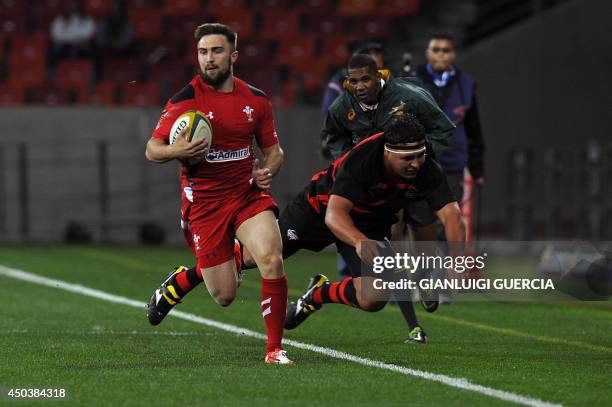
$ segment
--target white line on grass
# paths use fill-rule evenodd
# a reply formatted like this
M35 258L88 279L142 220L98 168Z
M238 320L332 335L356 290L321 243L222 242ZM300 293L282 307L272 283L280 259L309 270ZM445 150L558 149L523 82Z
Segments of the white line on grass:
M349 361L370 367L374 367L424 379L435 381L449 386L482 394L499 399L529 406L539 407L560 406L560 404L555 404L509 392L475 384L464 378L459 378L413 369L380 361L364 358L328 348L292 340L285 339L283 343L297 348L304 349L338 359ZM55 288L115 303L122 304L141 309L145 307L145 303L83 286L45 277L20 270L10 268L0 265L0 274L15 279ZM233 325L220 322L188 313L174 310L171 315L178 318L215 328L228 332L264 340L266 340L266 335Z

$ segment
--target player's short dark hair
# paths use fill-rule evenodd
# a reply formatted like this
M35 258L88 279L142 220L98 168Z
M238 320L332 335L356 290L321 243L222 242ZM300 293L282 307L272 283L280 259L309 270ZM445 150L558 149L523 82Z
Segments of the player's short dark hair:
M430 41L433 40L447 40L451 42L452 43L454 43L454 38L451 34L444 32L437 32L439 33L435 33L430 37Z
M373 57L367 54L358 54L351 57L347 65L347 71L351 69L367 68L373 72L377 72L378 68L376 62Z
M426 131L424 127L416 117L410 113L401 113L401 114L394 116L389 125L385 128L384 135L385 144L394 145L417 142L425 140Z
M217 23L206 23L197 27L195 31L194 36L197 42L204 36L217 34L225 36L230 45L232 51L236 50L238 37L237 33L228 26L223 24Z

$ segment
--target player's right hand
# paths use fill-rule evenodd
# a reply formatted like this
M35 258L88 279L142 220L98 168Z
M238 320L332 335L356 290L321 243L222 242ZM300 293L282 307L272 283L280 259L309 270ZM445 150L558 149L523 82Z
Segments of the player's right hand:
M186 160L191 164L204 160L208 151L208 142L206 139L202 139L190 142L186 138L188 128L184 128L179 135L174 143L170 145L173 149L174 158L181 160Z
M362 240L357 242L355 249L357 254L362 261L370 265L374 264L374 258L383 255L385 248L380 242L368 241Z

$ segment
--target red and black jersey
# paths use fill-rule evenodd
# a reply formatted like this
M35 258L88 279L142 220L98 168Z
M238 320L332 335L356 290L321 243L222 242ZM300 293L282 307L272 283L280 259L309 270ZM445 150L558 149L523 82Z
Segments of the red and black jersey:
M456 200L448 185L446 178L439 164L428 156L414 179L407 179L394 175L386 174L383 161L384 153L384 137L382 132L368 138L359 143L351 150L330 164L329 168L314 175L305 192L309 203L317 213L323 213L326 209L330 195L339 195L353 202L354 206L350 214L356 221L392 224L397 221L395 214L411 200L426 199L432 208L437 211L447 204Z
M206 84L199 75L169 100L164 109L152 136L168 141L170 130L176 119L184 112L190 110L199 110L208 116L212 125L212 142L206 160L192 166L183 166L181 173L183 188L187 188L196 197L212 200L224 199L241 195L252 186L253 138L261 149L279 143L274 124L271 103L263 92L239 79L234 76L234 88L232 92L218 92Z

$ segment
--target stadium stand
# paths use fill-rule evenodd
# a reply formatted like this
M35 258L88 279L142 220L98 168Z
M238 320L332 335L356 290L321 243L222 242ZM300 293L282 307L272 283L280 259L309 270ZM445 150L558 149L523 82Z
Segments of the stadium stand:
M74 92L89 97L78 97L76 102L97 104L102 99L97 89L106 89L102 100L125 104L120 92L109 98L111 86L105 82L111 81L124 87L128 82L136 80L143 86L154 82L160 90L162 100L193 74L196 63L192 36L195 26L207 21L223 22L233 27L239 33L239 75L270 93L274 100L285 106L317 100L321 95L321 84L346 61L348 54L347 45L363 39L375 39L383 43L395 43L398 52L422 48L434 21L443 25L466 44L497 31L534 12L533 4L549 7L563 0L546 0L539 2L500 0L493 5L483 0L465 0L461 1L435 0L426 3L419 0L172 0L121 0L127 7L133 30L132 58L137 61L125 62L125 56L110 48L98 47L94 56L86 57L95 64L87 79L70 86L86 86ZM65 88L63 74L63 64L52 68L49 33L51 22L64 8L69 0L36 0L30 1L0 0L0 86L3 104L34 103L47 87L52 95ZM82 0L83 11L99 24L113 12L113 0ZM179 75L168 75L170 65ZM155 98L144 98L157 106ZM51 98L61 103L65 97Z

